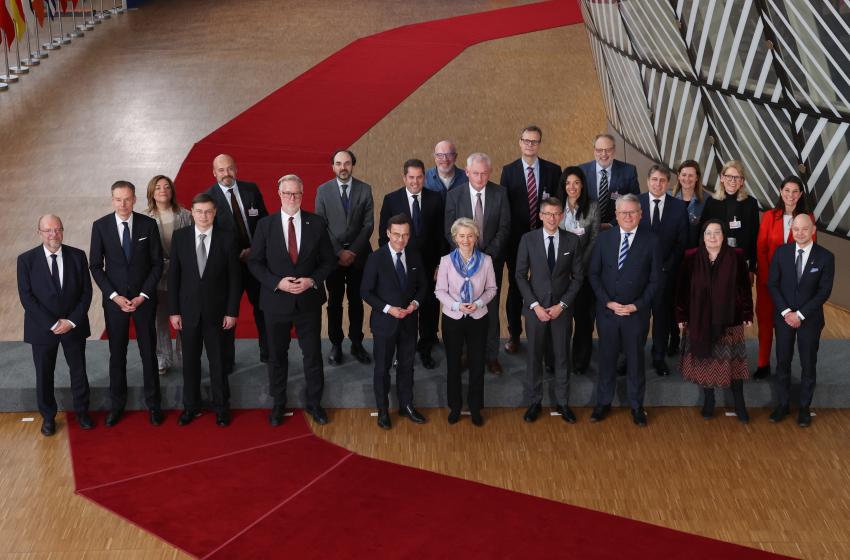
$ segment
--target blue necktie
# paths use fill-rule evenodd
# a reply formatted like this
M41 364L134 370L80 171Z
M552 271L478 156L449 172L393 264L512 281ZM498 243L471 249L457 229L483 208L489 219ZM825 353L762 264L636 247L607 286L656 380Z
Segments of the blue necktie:
M632 232L623 233L624 235L622 243L620 249L618 261L618 270L622 268L626 259L627 255L629 251L629 244L628 239Z
M348 216L350 209L350 199L347 192L348 185L346 184L341 185L342 191L342 205L344 209L346 216Z
M547 256L548 266L551 274L554 270L556 261L554 246L553 236L548 236L549 243L547 252Z
M57 292L61 292L61 285L58 267L57 256L56 254L51 254L50 256L52 260L51 267L51 276Z
M122 244L122 248L128 263L131 259L132 253L132 249L130 231L128 222L123 221Z
M396 260L395 267L398 278L402 287L406 287L406 274L404 266L401 259L402 253L397 251L396 256Z
M421 236L422 234L421 211L418 198L419 195L415 194L412 195L413 199L412 212L412 218L414 230L417 236Z

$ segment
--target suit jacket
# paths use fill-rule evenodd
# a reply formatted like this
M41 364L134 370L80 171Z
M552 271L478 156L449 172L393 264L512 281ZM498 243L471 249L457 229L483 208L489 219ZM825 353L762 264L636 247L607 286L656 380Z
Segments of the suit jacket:
M800 312L804 317L804 323L823 326L824 322L823 306L830 296L833 284L835 269L834 255L828 250L817 244L813 245L799 282L796 277L796 243L790 243L778 247L770 264L768 287L774 303L776 316L781 316L781 312L787 309Z
M132 299L143 293L151 299L156 299L157 285L162 273L162 246L160 241L158 225L153 219L133 211L132 238L132 249L131 258L128 263L122 248L115 213L110 213L94 222L92 230L90 253L90 268L92 276L102 293L104 306L110 303L109 295L115 292L119 295Z
M357 254L357 260L364 263L372 249L370 241L374 226L373 200L371 186L357 179L352 178L349 195L350 205L350 210L347 217L342 204L337 178L318 186L315 202L315 212L327 222L329 235L335 255L345 248Z
M337 266L337 262L324 220L316 214L301 210L301 239L297 263L291 263L283 231L282 213L277 212L261 220L257 226L253 240L248 264L248 268L261 285L260 296L260 307L265 313L282 314L319 310L326 300L324 282ZM277 285L283 277L308 277L314 280L316 287L296 295L277 290Z
M504 261L507 253L511 219L510 215L509 202L505 188L489 181L484 188L484 226L480 241L483 251L492 257L494 268L499 269ZM471 186L454 189L447 194L444 225L445 235L450 247L455 247L454 241L451 237L451 227L456 219L462 217L473 218L473 211L470 194Z
M447 247L443 240L445 211L442 197L434 191L423 189L420 196L420 205L423 233L421 237L416 235L411 226L411 236L407 247L418 252L422 259L425 266L431 277L439 264L439 260ZM379 223L379 246L388 244L387 229L387 223L392 216L399 214L404 214L412 218L408 201L406 188L402 187L385 195L380 212Z
M658 289L661 260L657 237L645 226L639 225L622 269L618 269L618 262L621 239L619 226L600 233L592 254L589 275L590 282L597 299L597 309L605 309L608 302L613 301L622 304L634 304L640 313L648 314L656 291Z
M524 234L530 230L530 211L528 200L525 165L522 159L518 159L503 167L499 184L506 188L511 210L511 229L508 247L510 254L515 255L520 240ZM545 196L557 196L564 203L564 196L558 186L561 173L561 169L557 164L538 158L539 164L539 181L537 187L537 196L538 206L534 209L535 214L539 213L539 205Z
M758 205L756 201L751 195L745 199L739 202L733 197L728 197L723 200L718 200L711 197L707 198L700 220L700 227L707 221L711 219L718 219L723 225L726 237L736 237L737 247L743 250L751 272L757 272L757 241L760 224ZM740 222L741 227L734 231L730 230L729 223L734 219Z
M402 286L397 274L389 245L384 245L370 255L366 263L362 280L360 297L371 306L370 326L373 334L388 336L394 334L402 322L415 328L418 324L418 311L400 320L383 311L385 305L406 308L414 299L421 305L426 295L428 282L423 263L416 250L405 249L405 259L407 270L406 283Z
M445 202L447 192L453 190L458 187L468 184L468 177L463 169L458 168L455 164L454 169L454 175L447 189L439 177L439 173L436 166L425 171L425 188L441 195L442 201Z
M442 305L443 314L453 319L460 319L464 317L461 311L453 309L454 305L461 302L461 291L466 281L455 269L451 259L451 255L446 255L441 258L438 270L435 291L435 295ZM479 319L485 316L488 312L487 304L496 296L498 290L494 270L493 261L489 255L484 254L479 270L470 279L472 294L472 301L480 305L475 312L469 315L472 319Z
M617 193L620 195L630 194L640 195L640 187L635 166L615 159L612 163L609 174L608 180L610 193ZM587 183L587 191L591 200L598 201L598 179L596 173L596 160L583 163L579 166L582 170L585 176Z
M260 220L268 215L262 195L257 185L251 182L237 181L240 200L245 212L246 226L252 238ZM225 196L217 182L207 190L207 194L211 195L214 200L216 208L216 216L214 222L214 227L219 229L232 231L236 235L236 226L229 198Z
M662 271L666 274L674 274L683 257L688 239L688 217L687 206L684 202L665 193L664 207L659 225L651 225L652 211L649 193L643 193L639 195L642 212L641 225L645 226L658 237L660 251L662 262ZM677 281L675 277L671 277L673 282Z
M581 216L578 221L580 227L584 229L584 233L579 236L579 248L583 263L583 269L586 280L593 248L600 231L600 219L598 203L594 201L589 201L588 209L585 215ZM560 228L566 229L564 220L561 221Z
M784 212L782 208L766 210L762 215L757 240L757 255L758 269L757 283L763 286L767 286L770 263L777 248L787 243L793 242L793 237L790 231L788 238L784 238ZM811 220L815 223L814 215L810 213ZM812 239L817 242L816 232Z
M46 259L43 246L39 246L18 256L17 263L18 289L21 303L25 310L24 321L24 342L32 344L53 344L63 338L83 342L90 334L90 327L87 313L92 299L92 289L86 256L83 251L67 245L62 245L63 274L61 291L57 291L51 277L51 272ZM56 335L50 330L59 319L67 319L77 326L64 335Z
M172 238L171 263L168 279L168 306L170 315L181 315L184 325L194 326L202 321L208 324L221 324L224 316L238 317L242 289L242 275L239 258L239 249L233 236L226 230L218 230L214 227L208 232L211 236L207 261L203 275L199 275L194 225L175 231Z
M565 304L570 313L576 296L582 284L584 275L579 246L580 242L577 235L558 229L558 247L554 269L551 273L548 265L546 232L536 230L526 233L521 239L517 254L516 281L523 298L522 312L528 317L536 317L535 311L528 307L535 302L546 308L559 303Z

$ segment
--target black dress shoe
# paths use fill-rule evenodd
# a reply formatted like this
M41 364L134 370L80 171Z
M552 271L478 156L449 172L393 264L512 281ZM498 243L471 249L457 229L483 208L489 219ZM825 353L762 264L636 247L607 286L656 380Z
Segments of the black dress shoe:
M216 422L217 426L222 427L227 427L230 423L230 415L228 411L221 411L216 413Z
M342 364L342 352L341 345L337 344L333 344L328 359L329 364L333 365Z
M385 430L391 429L391 422L388 409L382 408L378 410L377 425L381 428Z
M618 364L616 368L616 375L620 377L626 376L627 374L627 367L625 363L621 363L623 364Z
M178 418L178 425L183 426L190 424L197 417L201 416L201 412L187 409L182 412Z
M484 425L484 420L480 412L481 411L471 411L471 416L472 424L476 426L476 427L480 427Z
M314 407L308 407L307 411L316 423L323 425L328 424L328 418L325 410L320 406Z
M54 435L56 431L55 419L51 418L44 418L40 431L43 436L49 437Z
M155 426L159 426L164 422L165 416L163 412L159 409L151 409L149 415L149 423Z
M420 413L415 409L413 405L408 405L399 409L399 415L404 417L408 417L412 421L417 424L423 424L427 422L426 418Z
M568 423L572 424L576 423L577 419L575 415L569 406L557 405L556 410L561 416L564 421Z
M670 371L666 363L663 359L658 360L653 360L653 366L655 370L657 375L662 377L670 375Z
M554 375L554 366L545 363L544 368L547 375Z
M576 368L574 367L571 373L574 375L584 375L586 371L586 368Z
M632 415L633 421L637 426L642 427L647 427L647 419L645 411L642 407L636 409L632 409Z
M811 426L811 414L809 408L800 408L798 415L798 426L805 428Z
M504 348L505 352L509 354L514 354L518 352L520 347L520 343L518 338L514 338L512 337L505 343Z
M422 364L425 369L434 369L436 366L436 362L432 357L430 351L424 351L420 353L420 359Z
M610 405L597 405L593 410L589 421L593 423L602 421L607 415L610 411Z
M770 376L771 372L770 365L766 366L761 366L757 367L756 371L752 373L752 378L757 380L764 379Z
M87 412L84 412L77 415L77 420L80 427L85 430L89 430L94 428L95 424L93 420Z
M789 412L788 406L779 405L774 409L769 418L770 423L777 423L782 421L786 417Z
M351 351L352 356L359 362L363 364L370 364L372 360L369 354L361 344L352 344Z
M283 422L284 417L285 407L281 405L275 405L272 409L269 416L269 422L271 426L275 427L280 426Z
M536 421L541 410L541 403L537 402L530 405L523 416L523 420L528 423Z
M460 410L451 410L448 416L448 423L451 424L455 424L460 420L461 414Z
M112 427L116 425L120 420L123 414L123 410L111 410L108 414L104 424L108 427Z

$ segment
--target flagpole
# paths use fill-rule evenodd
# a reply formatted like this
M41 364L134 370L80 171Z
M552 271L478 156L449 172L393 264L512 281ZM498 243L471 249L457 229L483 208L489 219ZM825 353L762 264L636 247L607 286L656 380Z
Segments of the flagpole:
M90 17L86 21L85 0L82 0L82 8L83 18L86 30L93 30L95 27L95 23L100 23L99 21L97 22L94 20L94 16L92 0L89 0L90 8Z
M66 36L63 29L62 17L65 11L63 7L63 2L66 0L58 0L58 11L59 33L59 37L55 41L57 45L66 45L71 42L70 33Z
M2 81L4 87L0 89L6 89L9 83L13 83L18 81L18 76L12 75L9 67L8 56L8 46L6 42L5 33L1 28L0 31L0 43L1 41L4 54L5 64L5 74L0 76L0 81Z
M110 11L114 14L120 14L125 12L126 10L123 4L123 0L113 0L113 7ZM119 1L121 5L119 7Z
M34 12L33 15L33 24L35 36L36 51L30 51L30 59L37 62L41 59L48 58L48 53L41 51L41 48L39 34L39 28L38 19ZM29 26L27 31L28 35L28 49L29 47Z
M10 68L11 73L20 75L29 73L29 68L23 63L20 54L20 37L16 37L15 44L16 52L16 56L18 65Z
M47 3L47 0L40 0L44 3L47 14L47 25L49 36L49 42L41 45L42 48L48 51L61 48L61 30L60 33L60 39L55 39L52 25L53 15L51 14L50 7Z
M72 31L68 35L73 38L83 37L84 33L85 25L78 25L76 22L76 10L74 5L72 3ZM61 0L59 1L65 1Z
M111 14L109 10L104 10L103 1L104 0L100 0L100 4L99 12L97 16L98 20L100 21L111 18Z

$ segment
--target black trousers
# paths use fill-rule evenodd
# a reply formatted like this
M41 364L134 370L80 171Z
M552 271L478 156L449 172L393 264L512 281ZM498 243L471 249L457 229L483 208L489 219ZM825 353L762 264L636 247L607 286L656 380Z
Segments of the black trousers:
M594 328L595 312L595 295L589 281L585 279L578 293L573 305L573 317L574 323L572 341L572 362L574 369L585 372L588 370L592 354L592 337Z
M458 319L453 319L445 315L442 316L444 346L446 351L447 379L447 397L449 408L453 411L460 411L463 404L462 391L461 353L466 344L469 373L469 384L467 400L470 412L479 412L483 406L485 351L488 333L489 314L479 319L474 319L468 316Z
M267 327L270 345L270 353L268 366L269 380L269 393L273 400L275 406L285 406L288 376L288 352L291 339L291 328L295 327L303 357L303 366L306 383L306 404L309 409L320 406L324 383L323 365L320 340L321 328L321 307L314 310L302 311L284 315L266 315Z
M425 271L428 276L428 288L425 296L421 302L418 312L419 318L419 327L418 334L419 338L416 348L419 352L430 352L432 348L437 342L437 335L440 313L439 303L435 295L435 290L434 269Z
M599 365L596 400L598 405L610 405L613 399L616 387L616 371L617 361L621 351L625 355L627 371L627 393L630 406L634 409L642 407L645 390L645 363L644 350L649 327L648 313L634 313L628 316L617 316L607 308L597 305L597 328L600 342Z
M57 413L58 407L54 392L54 374L59 345L61 344L65 358L69 368L70 379L74 410L78 414L88 412L90 391L86 372L85 349L85 341L70 341L63 336L58 338L54 344L32 344L32 352L36 375L37 402L39 411L44 419L53 419Z
M204 346L207 350L207 355L210 373L210 384L214 407L217 412L225 412L229 407L229 386L227 376L224 372L223 364L219 350L222 338L225 332L220 323L209 323L202 320L196 324L189 326L184 323L181 333L183 348L183 404L185 409L189 411L198 411L202 408L201 389L201 357Z
M515 247L509 251L506 260L508 272L508 290L506 298L506 310L505 310L509 333L511 338L518 340L523 332L522 315L523 300L515 277L516 269L516 254L519 248Z
M129 339L129 327L131 316L134 322L136 337L142 364L145 406L150 410L160 410L161 398L156 349L155 315L156 307L156 299L152 298L132 313L125 313L115 304L110 301L105 303L104 311L110 354L109 362L110 398L112 410L125 410L127 399L127 373L126 362Z
M344 338L344 334L342 326L343 312L343 301L347 293L349 324L349 338L353 344L361 344L364 337L363 330L363 324L364 314L363 301L360 296L360 288L364 268L356 263L346 267L339 267L326 279L326 285L328 292L327 310L328 324L328 336L331 343L337 345L341 344Z
M258 342L261 360L266 362L269 358L269 349L268 335L266 331L266 323L263 312L260 308L259 303L260 284L250 272L244 263L241 263L243 289L252 305L255 325L258 333ZM235 362L235 328L223 332L221 343L221 356L225 374L232 373Z
M673 310L675 298L675 285L676 277L675 273L662 273L659 277L662 281L652 303L652 348L651 353L654 360L663 360L666 354L672 324Z
M810 407L816 383L816 368L820 337L824 324L813 324L803 321L799 329L794 329L787 325L782 317L776 312L774 321L775 331L775 343L777 364L776 371L776 387L779 405L788 407L790 399L791 377L791 364L794 352L794 344L796 340L801 368L801 382L799 407L804 408Z
M374 358L375 362L373 384L377 408L388 408L389 404L388 396L391 388L391 371L394 355L398 362L396 373L397 392L400 409L413 404L413 394L414 358L417 336L417 327L418 317L410 316L401 321L395 332L389 335L373 333L374 339Z

